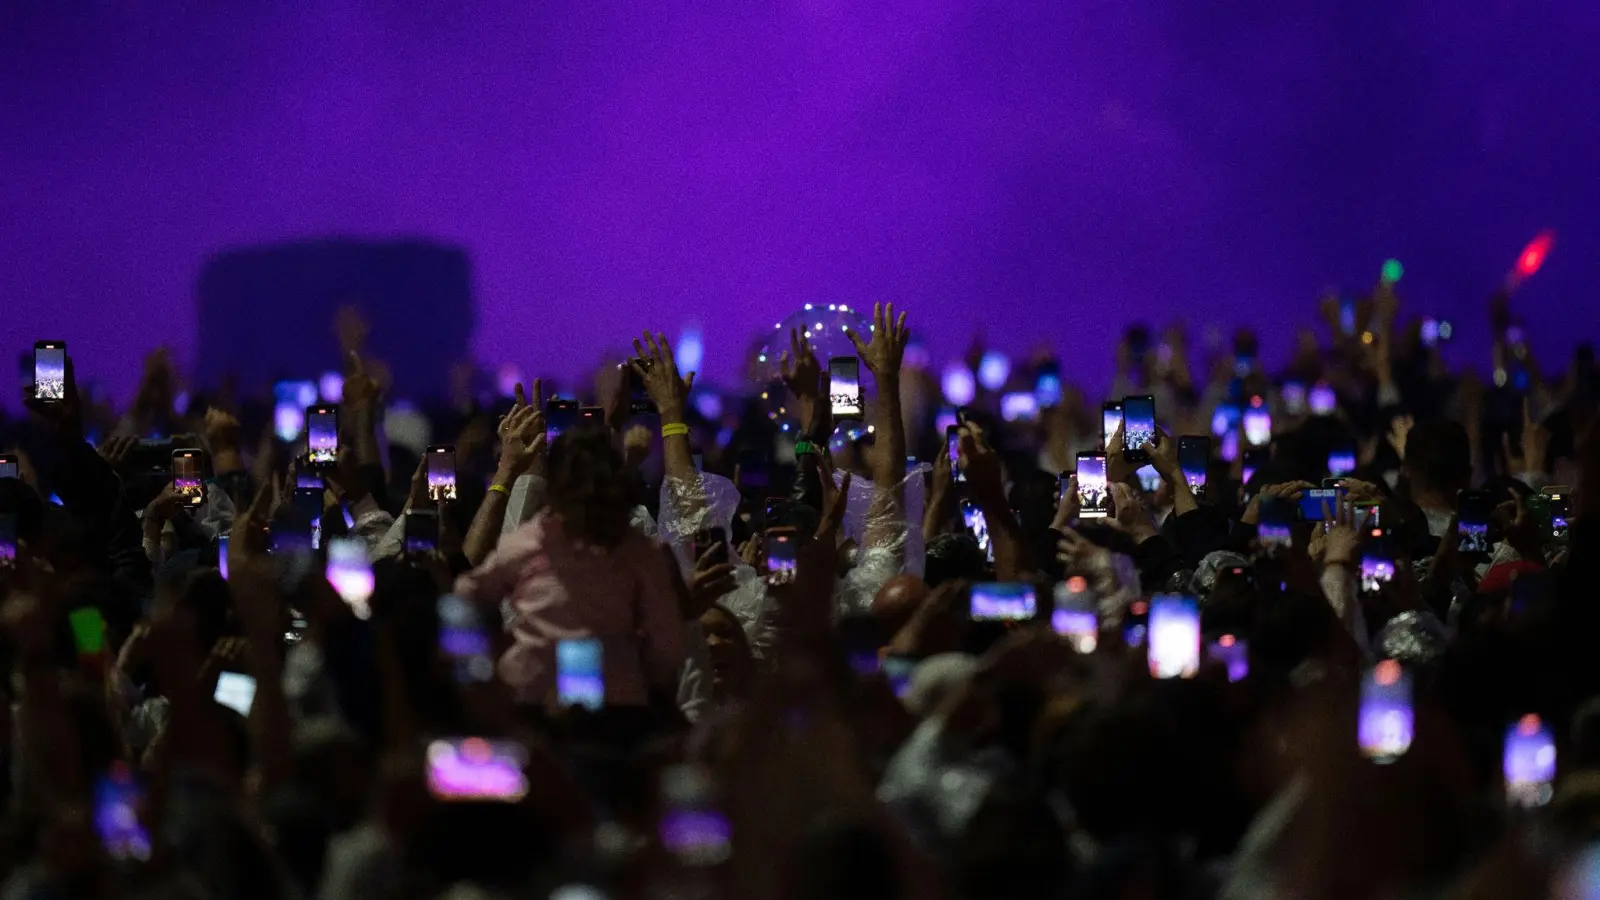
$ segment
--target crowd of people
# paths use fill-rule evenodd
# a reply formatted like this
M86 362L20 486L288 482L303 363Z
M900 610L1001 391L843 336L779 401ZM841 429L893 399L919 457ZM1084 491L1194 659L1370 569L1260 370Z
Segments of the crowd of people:
M1111 397L1153 402L1156 424L1136 443L1071 382L1072 362L1039 355L952 410L937 375L908 357L908 314L883 305L852 339L868 392L842 391L804 332L792 333L777 385L796 427L783 430L757 399L729 396L711 418L663 335L647 332L587 390L557 392L536 379L503 399L442 387L439 398L390 398L361 328L343 328L343 386L306 415L323 434L284 440L271 404L226 390L185 392L170 357L153 353L131 408L116 412L86 391L95 361L68 353L59 392L23 388L28 417L5 422L0 495L0 663L6 670L0 898L523 898L1407 898L1600 897L1600 671L1589 643L1600 631L1600 440L1592 429L1600 399L1592 346L1578 346L1565 372L1544 371L1531 355L1503 293L1489 304L1495 339L1476 364L1453 372L1387 280L1301 334L1287 368L1268 372L1248 330L1214 359L1194 359L1184 329L1129 328ZM174 487L173 454L201 451L204 488ZM1038 389L1038 404L1001 411L1001 396Z

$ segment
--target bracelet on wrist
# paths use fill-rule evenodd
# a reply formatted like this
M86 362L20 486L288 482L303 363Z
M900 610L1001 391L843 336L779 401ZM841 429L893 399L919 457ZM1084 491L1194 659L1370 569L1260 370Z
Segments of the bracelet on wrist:
M663 437L686 436L689 434L689 428L685 423L677 423L663 424L661 427L661 434Z
M793 448L796 457L819 454L820 452L816 444L807 439L803 438L796 441Z

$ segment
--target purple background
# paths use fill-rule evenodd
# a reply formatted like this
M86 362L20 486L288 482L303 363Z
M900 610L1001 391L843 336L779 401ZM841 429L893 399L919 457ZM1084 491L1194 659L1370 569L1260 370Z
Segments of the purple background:
M1084 351L1066 373L1103 377L1125 320L1252 321L1282 342L1325 284L1369 285L1385 255L1403 259L1409 308L1456 315L1464 342L1483 339L1483 297L1539 227L1561 232L1552 262L1519 299L1537 310L1534 347L1552 362L1596 330L1596 162L1600 4L1579 0L1529 4L1507 0L1187 3L777 0L683 4L490 0L466 4L337 0L242 2L11 0L0 4L0 299L0 338L21 353L38 337L67 338L80 368L129 393L144 349L167 339L192 359L195 279L204 256L220 249L305 236L435 236L473 254L480 358L572 373L645 324L674 332L689 318L704 324L709 374L728 380L752 333L809 301L905 301L921 335L939 355L960 351L980 322L993 343L1021 352L1048 337Z

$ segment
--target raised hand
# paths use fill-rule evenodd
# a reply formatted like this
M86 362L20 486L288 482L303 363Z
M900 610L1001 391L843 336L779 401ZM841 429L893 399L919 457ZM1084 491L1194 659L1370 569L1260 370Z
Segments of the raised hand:
M848 503L852 474L847 471L842 474L836 486L833 480L833 472L830 465L819 477L823 504L821 520L815 536L818 541L833 542L840 532Z
M1187 484L1177 458L1177 443L1163 430L1158 427L1157 432L1160 437L1160 443L1146 442L1142 449L1150 457L1150 463L1175 491L1180 484Z
M1503 449L1506 455L1509 474L1519 476L1543 472L1552 436L1550 430L1532 417L1529 400L1524 398L1522 404L1523 427L1519 444L1520 453L1513 453L1508 433L1502 433Z
M121 473L128 453L139 443L139 437L132 435L110 436L97 449L97 453L114 469Z
M1414 419L1410 414L1392 417L1385 438L1402 462L1405 460L1408 436L1415 423Z
M722 548L718 546L708 550L696 561L689 586L690 609L686 611L685 619L697 620L711 605L734 589L737 585L734 566L726 562L714 562Z
M1109 485L1115 515L1106 521L1108 525L1127 534L1136 542L1141 542L1155 535L1156 530L1149 514L1138 497L1134 495L1130 487L1123 482L1114 482Z
M879 380L898 375L909 338L909 330L906 326L906 313L902 312L896 317L893 304L874 304L873 330L869 344L854 330L846 330L861 359Z
M1357 563L1357 554L1360 542L1360 535L1357 527L1354 502L1347 498L1335 502L1333 509L1327 502L1323 503L1324 520L1330 524L1322 534L1322 561L1325 566L1345 565L1354 567Z
M780 359L780 373L785 385L794 396L802 433L819 442L826 441L832 434L832 419L828 377L823 371L809 340L799 328L790 328L790 348Z
M1080 505L1078 493L1078 479L1076 474L1071 474L1062 485L1058 497L1055 514L1051 528L1059 532L1064 532L1070 529L1070 524L1077 519L1080 511Z
M359 353L352 350L347 353L347 368L341 402L343 408L353 413L362 414L375 410L378 403L381 390L379 382L369 370L366 362Z
M499 431L500 443L500 456L494 483L509 485L523 474L544 475L548 448L544 414L539 406L524 405L516 407L501 422Z
M692 372L685 377L680 377L671 347L664 334L644 332L641 338L633 341L636 358L629 361L629 365L639 374L648 393L659 411L663 425L682 423L689 395L696 374Z

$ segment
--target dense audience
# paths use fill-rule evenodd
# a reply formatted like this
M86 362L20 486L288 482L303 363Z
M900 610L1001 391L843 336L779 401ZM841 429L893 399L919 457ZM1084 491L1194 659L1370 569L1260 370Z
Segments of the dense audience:
M132 406L115 412L91 390L95 361L42 341L24 420L7 421L0 465L0 662L6 667L3 898L356 897L1225 898L1600 897L1600 667L1590 646L1600 629L1600 442L1593 433L1600 385L1590 344L1559 374L1535 362L1501 293L1489 305L1495 341L1477 365L1454 372L1441 361L1441 323L1409 320L1388 277L1357 302L1329 301L1282 371L1267 372L1252 332L1200 360L1183 329L1128 328L1110 403L1091 402L1071 382L1074 361L1040 354L952 403L911 344L906 313L880 306L849 360L819 359L810 335L796 330L767 397L716 394L679 367L664 335L646 333L582 390L534 380L502 400L466 372L436 398L392 398L358 317L340 316L343 373L307 402L185 390L167 353L152 354Z

